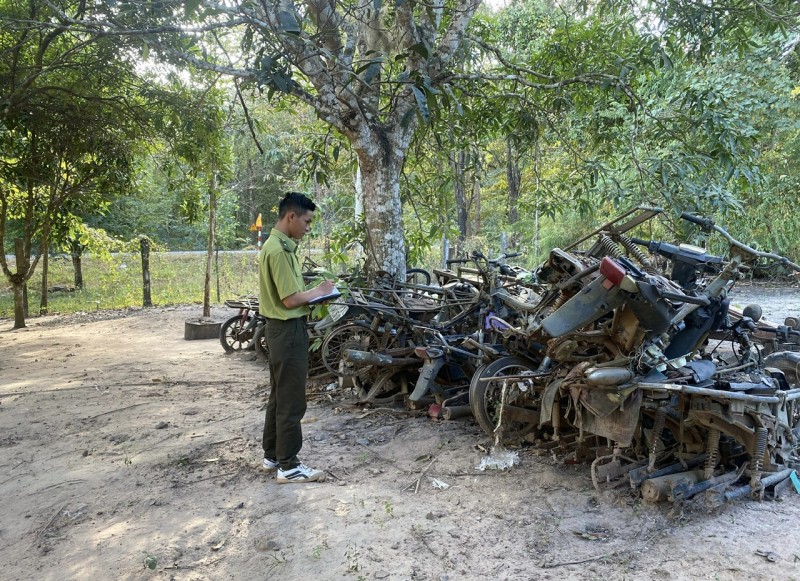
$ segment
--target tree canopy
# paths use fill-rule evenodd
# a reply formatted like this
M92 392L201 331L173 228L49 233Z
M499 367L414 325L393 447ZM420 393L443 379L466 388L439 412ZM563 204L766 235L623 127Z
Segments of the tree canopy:
M25 240L32 263L13 274L2 259L7 279L21 286L33 270L38 247L73 217L119 235L150 234L176 247L198 246L207 234L197 220L209 206L209 175L221 176L219 241L228 246L252 244L249 228L260 212L266 220L283 189L311 189L335 225L325 227L326 249L339 255L353 238L363 241L369 266L402 274L408 261L421 261L440 236L494 246L505 231L517 246L545 250L568 233L562 222L599 219L619 208L643 203L720 215L746 238L789 254L800 252L798 227L791 212L796 184L800 7L790 0L689 2L684 0L523 1L488 10L477 0L402 1L346 0L258 3L197 1L189 2L4 0L1 5L0 84L0 241ZM363 191L363 219L358 215L354 192ZM754 215L743 221L737 214L744 208Z

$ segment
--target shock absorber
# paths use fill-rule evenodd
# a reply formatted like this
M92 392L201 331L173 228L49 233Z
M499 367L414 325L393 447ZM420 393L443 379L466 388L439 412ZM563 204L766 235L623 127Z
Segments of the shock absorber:
M600 243L602 247L605 251L607 255L613 258L618 258L622 256L622 252L616 242L609 237L605 234L600 234Z
M657 409L654 421L654 426L652 432L652 442L649 453L649 457L648 472L653 472L655 467L657 448L661 438L664 428L666 416L666 408L662 406Z
M632 242L630 238L624 235L620 234L619 239L624 248L641 264L646 272L650 274L657 274L657 271L649 258L638 246Z
M756 442L754 454L749 463L750 479L750 485L753 491L761 495L763 492L760 480L763 464L763 458L766 451L768 432L767 428L762 426L756 429L755 438L756 436Z
M553 312L559 308L568 301L568 297L564 291L562 290L550 308L550 312Z
M704 468L704 481L712 478L718 459L719 451L720 431L715 429L709 430L706 451L706 456Z

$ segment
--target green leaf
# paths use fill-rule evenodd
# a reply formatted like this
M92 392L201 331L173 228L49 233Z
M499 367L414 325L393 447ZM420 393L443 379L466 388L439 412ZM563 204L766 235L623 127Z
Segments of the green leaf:
M184 4L184 14L187 18L191 18L194 13L196 12L200 4L200 0L187 0Z
M417 102L418 110L421 116L426 123L430 121L430 112L428 107L427 98L424 92L419 88L413 85L411 87Z

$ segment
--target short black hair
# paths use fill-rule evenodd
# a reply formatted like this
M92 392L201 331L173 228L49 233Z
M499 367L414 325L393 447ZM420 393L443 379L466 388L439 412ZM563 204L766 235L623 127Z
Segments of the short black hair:
M316 206L312 200L302 193L296 192L287 192L279 204L279 219L283 218L287 213L292 212L300 214L304 214L309 211L312 212L316 210Z

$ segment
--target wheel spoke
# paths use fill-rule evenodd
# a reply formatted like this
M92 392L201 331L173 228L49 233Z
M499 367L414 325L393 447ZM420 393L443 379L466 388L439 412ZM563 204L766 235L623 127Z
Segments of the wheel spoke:
M354 374L356 370L349 365L340 363L347 349L363 350L367 351L376 348L378 343L378 336L368 327L357 324L348 324L333 330L324 341L321 350L321 356L324 364L327 369L338 376Z
M470 387L470 405L478 423L487 434L493 435L501 421L500 429L505 439L519 438L539 427L539 395L531 380L518 377L534 374L533 363L518 357L503 357L479 369L473 377Z

